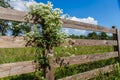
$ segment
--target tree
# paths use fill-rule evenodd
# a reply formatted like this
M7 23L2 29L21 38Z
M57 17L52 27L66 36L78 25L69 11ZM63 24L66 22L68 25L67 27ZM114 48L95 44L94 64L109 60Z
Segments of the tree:
M20 23L16 22L12 22L11 29L10 30L12 31L12 35L15 36L20 36L22 33L22 28L20 27Z
M89 33L87 37L90 39L98 39L98 36L96 32L91 32L93 33Z
M86 39L88 38L84 35L80 35L80 39Z
M11 7L8 2L10 0L0 0L0 6L6 8Z
M41 75L45 77L46 77L46 75L48 67L50 67L48 59L50 54L52 57L53 53L53 49L55 46L59 46L64 40L65 36L64 35L61 31L62 23L60 16L61 14L61 10L59 9L53 9L53 7L51 3L49 1L48 4L40 3L35 5L31 5L29 10L30 10L28 17L26 19L28 20L26 21L31 20L32 20L34 24L36 24L31 32L27 34L26 38L28 43L26 44L29 45L30 45L37 48L36 53L37 57L35 58L37 58L37 62L39 63L38 71L42 69L43 74ZM42 53L39 52L39 50L42 50Z
M2 36L6 35L6 33L9 27L8 22L9 21L0 20L0 35L4 35Z
M75 38L75 39L80 37L78 36L73 34L68 36L70 37L68 38Z
M32 27L34 27L34 24L26 23L22 23L18 26L21 27L22 34L25 35L25 34L30 32L31 30L32 32Z
M6 33L9 27L8 28L9 24L8 26L8 21L2 20L0 20L0 34L2 35L6 35ZM8 2L4 0L0 0L0 5L1 7L8 8L8 7L11 8Z
M105 32L101 32L99 36L99 38L103 40L104 39L108 39L108 37L106 33Z
M11 23L10 28L11 26L10 30L12 31L12 35L15 36L22 36L20 35L24 36L25 34L30 32L31 30L32 32L32 27L34 27L34 24L26 23L12 22Z
M73 35L69 35L68 38L79 39L84 39L88 38L84 35L77 35L71 34Z

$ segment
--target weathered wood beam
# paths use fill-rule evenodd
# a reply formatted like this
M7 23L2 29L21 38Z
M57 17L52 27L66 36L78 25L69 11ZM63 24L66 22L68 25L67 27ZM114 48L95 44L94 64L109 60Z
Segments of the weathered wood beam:
M26 42L23 37L18 37L4 36L0 36L0 48L18 48L25 47Z
M26 41L25 42L24 37L20 37L6 36L0 36L0 48L16 48L25 47ZM104 46L116 46L117 44L117 40L97 40L83 39L72 39L73 42L69 43L72 44L74 46L95 46L93 45L99 46L97 45L101 46L99 45Z
M56 61L55 59L53 60L57 62L55 64L54 62L54 67L57 67L55 68L62 66L64 66L64 63L66 65L67 63L67 66L72 65L79 64L83 64L84 63L97 61L111 58L118 57L118 52L105 52L107 53L97 54L90 54L84 55L80 55L69 57L63 57L59 58L62 60L62 64L61 61Z
M68 28L79 29L84 30L97 31L103 32L114 33L116 34L116 30L114 29L107 28L105 27L92 24L91 24L80 22L69 20L62 19L62 20L64 24L62 25L66 28Z
M33 61L26 61L22 62L12 63L0 64L0 78L7 77L7 76L11 76L23 74L33 72L35 71L35 65Z
M90 30L103 32L114 33L116 34L116 30L108 28L104 28L106 27L96 25L85 23L75 21L62 19L63 23L63 27L68 28L79 29L86 30ZM8 20L19 21L21 22L25 22L25 16L29 13L25 12L19 11L11 9L8 9L0 7L0 19Z
M95 46L93 45L99 46L97 45L101 46L99 45L104 46L116 46L117 44L117 40L97 40L83 39L75 39L71 40L73 41L71 44L73 43L73 45L78 46Z
M111 65L100 68L89 71L81 73L75 75L69 76L65 78L59 79L57 80L87 80L95 77L101 74L102 73L103 74L108 73L115 70L115 66L117 66L117 64L112 64L114 65Z
M0 19L9 20L16 21L25 22L25 16L29 13L25 12L19 11L7 8L4 8L0 7Z

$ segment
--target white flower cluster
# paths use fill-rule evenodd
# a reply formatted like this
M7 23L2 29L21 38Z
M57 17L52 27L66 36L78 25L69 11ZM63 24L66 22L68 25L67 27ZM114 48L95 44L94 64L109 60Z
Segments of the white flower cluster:
M53 9L53 4L52 6L51 2L46 3L48 4L41 3L34 5L30 5L29 10L29 15L28 17L30 18L27 18L33 21L33 22L41 25L41 31L42 29L41 34L42 37L37 39L42 39L39 41L43 41L41 42L42 44L45 43L44 45L46 45L46 47L49 43L49 46L54 46L59 44L63 42L64 38L64 36L65 36L63 32L61 32L62 22L61 18L60 17L60 16L62 12L63 11L58 8ZM35 32L33 34L33 32L29 34L35 35L34 34L36 35ZM32 17L29 17L30 15ZM34 39L34 36L33 37Z

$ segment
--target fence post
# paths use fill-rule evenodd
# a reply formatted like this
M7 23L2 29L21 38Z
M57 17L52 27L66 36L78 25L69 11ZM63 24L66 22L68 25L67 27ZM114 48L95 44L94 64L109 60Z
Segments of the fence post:
M117 34L118 36L116 26L112 26L112 28L116 30L116 34L113 33L113 40L117 40L117 46L114 46L114 51L118 51L118 38Z
M120 30L118 29L114 26L111 27L114 29L116 29L116 34L113 34L113 39L116 40L117 40L117 47L113 47L115 48L113 49L118 51L118 56L120 59Z
M46 79L49 80L54 80L54 68L55 70L54 65L54 57L52 56L51 55L49 59L50 69L48 69L48 71L46 75Z
M118 48L118 55L120 58L120 30L118 28L117 31L117 36Z

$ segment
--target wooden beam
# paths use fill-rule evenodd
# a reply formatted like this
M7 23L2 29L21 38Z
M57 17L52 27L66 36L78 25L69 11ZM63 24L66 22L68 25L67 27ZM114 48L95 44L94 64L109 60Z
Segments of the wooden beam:
M53 60L57 62L54 63L54 67L56 67L56 68L61 66L65 66L63 65L66 64L69 66L69 65L82 64L84 63L97 61L111 58L118 57L118 52L105 52L107 53L97 54L91 54L83 55L79 55L71 57L63 57L59 58L62 60L62 64L61 61L59 61Z
M98 31L102 32L115 33L116 35L116 30L115 29L105 28L105 27L92 24L91 24L80 22L69 20L62 19L62 20L64 24L62 25L66 28L70 28L77 29L85 30Z
M0 48L18 48L25 47L26 41L25 42L24 37L20 37L6 36L0 36ZM73 39L72 42L70 42L70 45L77 46L95 46L93 45L99 46L97 45L106 46L116 46L117 44L117 40L91 40L87 39L89 40L85 39ZM68 45L69 45L69 44L65 44Z
M0 36L0 48L18 48L25 47L26 42L25 41L23 37L18 37L4 36Z
M4 8L0 7L0 19L9 20L16 21L25 22L25 16L29 13L25 12L19 11L7 8Z
M104 46L116 46L117 44L117 40L97 40L83 39L73 39L72 41L74 42L71 42L71 45L80 46L95 46L93 45L99 46L97 45L101 46L99 45Z
M108 73L115 70L115 68L117 65L118 64L114 64L112 65L111 65L100 68L89 71L81 73L75 75L69 76L65 78L59 79L57 80L87 80L95 77L102 73L105 73L103 74Z
M63 23L63 27L68 28L79 29L86 30L90 30L103 32L114 33L116 34L116 30L108 28L104 28L106 27L96 25L85 23L75 21L62 19ZM0 7L0 19L9 20L16 21L25 22L25 16L29 13L25 12L19 11L11 9L8 9Z
M23 74L33 72L35 71L35 65L33 61L26 61L22 62L12 63L0 64L0 78L7 77L7 76L11 76Z

